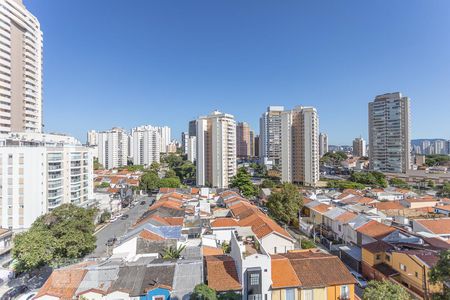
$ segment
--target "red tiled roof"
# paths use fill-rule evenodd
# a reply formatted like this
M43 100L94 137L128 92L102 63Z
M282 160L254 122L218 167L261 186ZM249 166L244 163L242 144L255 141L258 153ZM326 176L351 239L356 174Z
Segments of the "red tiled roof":
M335 218L335 220L344 223L346 223L353 219L357 217L357 215L351 212L344 212L344 213Z
M237 271L234 260L230 256L222 255L214 255L212 256L205 256L205 263L207 279L208 286L212 288L218 292L235 291L240 291L242 287L239 281Z
M450 218L440 218L436 219L419 219L413 220L429 230L431 232L435 234L450 234Z
M398 201L387 201L385 202L379 202L371 204L369 205L376 208L379 210L385 210L400 209L402 210L406 208Z
M219 255L223 255L224 253L222 248L219 248L207 246L202 246L202 250L203 256Z
M139 237L140 237L147 240L152 241L160 241L165 240L165 238L147 230L142 230L139 235Z
M310 210L313 210L320 213L324 213L328 211L328 210L332 208L331 206L321 203L321 204L315 206L310 208Z
M359 227L356 231L367 236L371 237L375 239L380 239L395 231L396 229L394 228L381 223L373 220L372 220L367 223Z
M394 249L394 247L389 244L385 242L380 240L381 241L378 241L363 245L362 248L372 253L378 253L383 252Z
M238 221L232 218L216 218L215 220L211 222L211 226L212 228L225 227L234 227L239 226L239 225Z
M271 255L271 264L272 288L279 289L277 288L297 287L301 285L301 283L297 276L297 275L289 260L285 257L278 255Z

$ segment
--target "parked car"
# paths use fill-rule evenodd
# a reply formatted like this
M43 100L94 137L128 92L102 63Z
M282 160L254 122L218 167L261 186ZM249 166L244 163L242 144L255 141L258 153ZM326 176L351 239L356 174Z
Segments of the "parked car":
M22 294L28 291L28 287L25 285L19 285L21 286L17 286L10 289L1 297L1 300L9 300L13 299L21 294Z
M366 288L367 286L367 281L358 273L354 271L350 271L353 276L357 281L358 286L362 288Z
M145 205L146 203L146 201L144 200L140 202L140 205Z
M114 237L109 239L108 240L106 244L108 246L113 246L117 240L118 239Z
M30 300L39 292L37 291L32 291L20 296L20 297L16 299L19 300Z
M124 220L128 219L129 215L127 214L125 214L121 216L121 219Z

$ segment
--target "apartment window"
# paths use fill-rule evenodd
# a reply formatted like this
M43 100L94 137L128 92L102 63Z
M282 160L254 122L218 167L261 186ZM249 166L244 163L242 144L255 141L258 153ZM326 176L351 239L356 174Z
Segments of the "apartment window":
M381 259L381 255L379 254L376 255L376 260L380 260Z
M305 290L303 291L304 297L304 299L307 300L314 300L314 297L313 290Z
M418 272L415 272L415 277L418 278Z
M390 256L386 254L386 256L385 257L388 262L390 261Z
M291 289L293 288L289 289L286 289L286 300L295 300L295 289Z
M400 269L405 272L407 271L407 267L404 265L400 263Z
M338 225L338 230L341 231L342 231L342 229L341 225Z
M251 273L253 274L250 274L250 285L254 286L259 285L259 274L255 273Z
M341 285L340 298L343 299L347 299L351 298L349 296L349 286L345 285L343 285L342 287Z

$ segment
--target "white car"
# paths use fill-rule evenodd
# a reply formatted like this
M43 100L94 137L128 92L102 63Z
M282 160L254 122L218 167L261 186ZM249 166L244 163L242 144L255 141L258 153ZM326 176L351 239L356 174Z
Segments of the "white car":
M364 289L365 288L367 287L367 281L358 273L354 271L350 271L353 276L357 281L358 286Z
M37 291L31 291L33 292L29 292L18 297L17 300L30 300L39 292Z

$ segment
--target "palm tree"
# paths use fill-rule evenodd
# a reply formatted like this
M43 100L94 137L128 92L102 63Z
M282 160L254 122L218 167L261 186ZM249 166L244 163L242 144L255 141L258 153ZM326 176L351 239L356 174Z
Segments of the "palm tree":
M176 247L170 246L164 250L164 251L161 255L163 259L179 259L181 258L181 254L186 247L185 245L180 245L182 246Z

